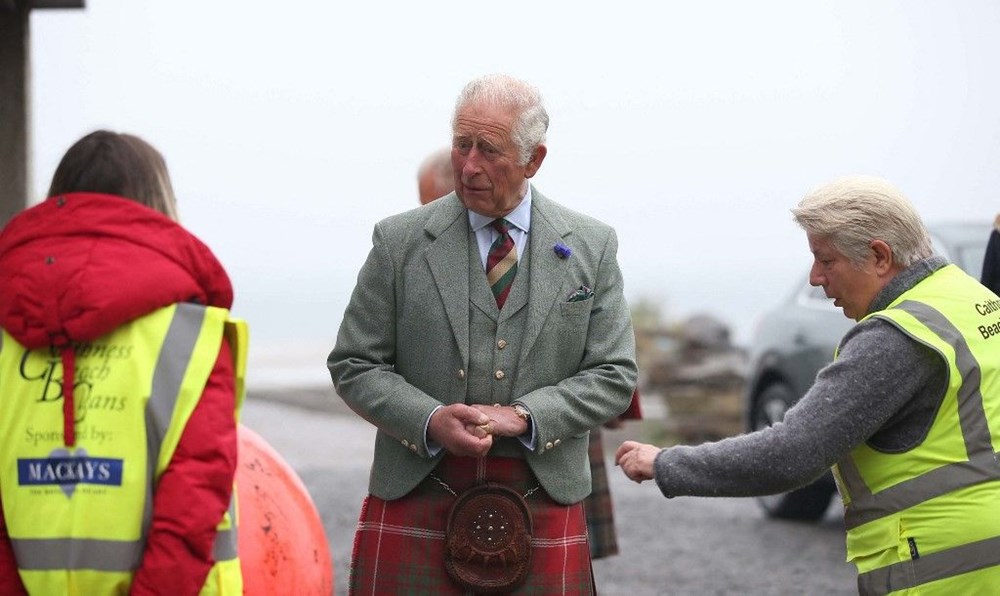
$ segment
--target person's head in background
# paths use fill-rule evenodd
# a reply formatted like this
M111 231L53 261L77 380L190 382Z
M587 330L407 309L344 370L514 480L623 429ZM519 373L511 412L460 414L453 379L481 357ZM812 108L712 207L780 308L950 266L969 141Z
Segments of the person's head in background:
M421 164L418 170L418 181L419 199L421 204L426 204L444 196L453 191L455 187L451 159L451 149L446 147L431 153Z
M102 130L97 130L83 137L69 148L56 169L48 193L48 197L75 192L90 192L114 195L130 199L162 213L173 220L178 221L176 203L165 161L161 154L145 141L133 135Z
M459 95L452 122L452 160L456 193L465 207L480 214L492 217L502 217L514 210L527 192L527 180L536 174L546 155L545 139L549 120L538 89L521 80L505 75L488 75L474 80L467 84Z

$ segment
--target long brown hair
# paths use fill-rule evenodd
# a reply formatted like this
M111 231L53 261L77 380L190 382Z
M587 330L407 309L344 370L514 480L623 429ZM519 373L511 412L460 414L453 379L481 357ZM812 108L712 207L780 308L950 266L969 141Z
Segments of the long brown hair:
M133 135L102 130L97 130L85 136L71 146L64 155L54 173L48 196L74 192L95 192L115 195L131 199L177 220L176 202L165 161L161 154L145 141Z

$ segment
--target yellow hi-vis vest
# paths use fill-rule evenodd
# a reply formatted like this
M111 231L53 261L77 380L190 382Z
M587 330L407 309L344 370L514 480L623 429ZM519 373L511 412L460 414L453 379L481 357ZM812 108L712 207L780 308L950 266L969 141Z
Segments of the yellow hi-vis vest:
M913 339L935 350L949 367L946 394L922 443L906 452L887 453L863 444L837 463L833 470L845 507L848 559L858 568L858 587L860 594L1000 594L1000 465L996 456L1000 445L1000 299L952 264L938 270L900 296L885 309L868 315L890 322Z
M152 517L152 502L156 484L170 462L185 427L205 387L224 337L232 344L237 392L236 420L242 403L246 364L247 332L245 322L228 319L228 310L183 303L165 307L129 323L92 342L76 344L75 405L76 446L68 448L64 444L62 404L62 364L58 351L48 349L26 350L5 331L0 333L0 489L7 526L22 579L30 594L87 595L126 594L141 560ZM236 546L236 489L229 508L218 526L212 568L200 593L208 595L242 594L243 584Z

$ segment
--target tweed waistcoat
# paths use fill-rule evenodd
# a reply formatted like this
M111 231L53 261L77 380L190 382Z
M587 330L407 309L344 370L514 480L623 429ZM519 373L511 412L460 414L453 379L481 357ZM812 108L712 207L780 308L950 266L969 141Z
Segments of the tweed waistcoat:
M517 271L510 293L502 310L497 308L495 299L488 284L476 243L469 241L470 283L470 354L468 368L467 404L507 405L518 396L511 395L524 330L527 320L530 277L528 262L530 251L526 251L521 256ZM497 438L489 455L524 458L524 449L517 438Z

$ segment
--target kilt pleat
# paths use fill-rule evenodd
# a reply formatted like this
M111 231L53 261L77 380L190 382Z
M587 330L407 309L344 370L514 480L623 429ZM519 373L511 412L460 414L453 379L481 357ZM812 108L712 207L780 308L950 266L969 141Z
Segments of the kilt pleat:
M445 533L448 513L456 498L443 484L458 494L485 480L502 483L523 494L533 517L532 559L527 581L514 593L522 595L589 595L593 593L593 583L585 517L581 503L568 506L555 502L541 489L534 490L539 484L525 461L517 458L464 458L446 456L430 476L404 497L389 502L370 494L365 498L355 536L349 582L349 593L353 595L418 594L467 594L448 575L444 566Z
M590 543L590 549L592 560L615 555L619 552L617 540L612 497L605 458L601 428L595 428L590 432L589 453L592 481L592 492L583 500Z

